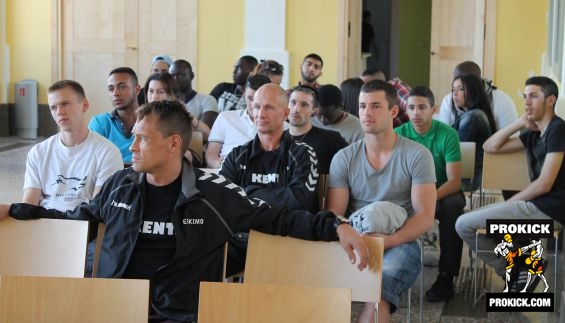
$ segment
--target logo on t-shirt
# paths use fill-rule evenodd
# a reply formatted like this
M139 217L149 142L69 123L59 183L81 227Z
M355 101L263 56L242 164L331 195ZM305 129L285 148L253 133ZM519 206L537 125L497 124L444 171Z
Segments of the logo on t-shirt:
M120 208L125 208L123 209L130 210L132 206L125 203L121 202L117 202L114 200L112 200L111 205L112 206Z
M252 174L251 182L254 183L268 184L271 183L278 183L279 176L277 173L265 174L260 174L252 173L251 176Z
M171 236L175 235L174 230L174 225L170 222L148 221L143 221L143 222L138 232L145 234L160 235L166 235Z
M63 175L57 175L57 177L55 181L56 182L51 185L65 186L67 187L66 191L71 190L77 192L85 186L87 182L87 175L83 178L75 177L66 177Z
M200 218L201 219L183 219L182 223L186 225L197 224L204 224L204 219Z

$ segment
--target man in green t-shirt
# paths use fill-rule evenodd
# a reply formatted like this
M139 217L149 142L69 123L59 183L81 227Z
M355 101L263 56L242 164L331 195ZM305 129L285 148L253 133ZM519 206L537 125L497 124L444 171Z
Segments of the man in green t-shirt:
M461 156L459 138L457 132L447 125L432 118L437 109L432 91L426 87L416 87L411 90L406 106L410 122L394 129L398 134L422 144L430 150L433 156L436 175L437 198L435 218L439 220L440 254L438 270L439 274L437 280L426 293L426 299L432 302L446 300L454 294L453 277L459 274L462 250L462 241L455 231L455 223L457 219L463 212L466 202L461 189Z

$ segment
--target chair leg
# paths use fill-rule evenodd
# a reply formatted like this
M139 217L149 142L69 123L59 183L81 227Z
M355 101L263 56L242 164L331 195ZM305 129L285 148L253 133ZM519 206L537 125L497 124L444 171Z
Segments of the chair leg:
M559 240L559 233L555 235L554 255L554 283L553 288L555 293L558 291L557 286L557 278L558 260Z
M374 322L377 323L378 323L379 309L378 310L379 306L379 303L377 302L376 301L374 310L375 312L375 317Z
M473 268L473 283L472 283L474 294L474 306L477 302L477 297L478 279L477 274L478 276L478 232L476 232L475 249L475 256Z
M475 244L475 256L473 268L473 284L472 282L473 290L473 295L474 293L473 300L474 298L473 306L477 305L480 299L488 291L485 289L487 277L486 273L487 269L486 267L486 263L483 261L482 285L482 289L477 297L478 287L479 287L478 280L479 279L478 268L479 257L478 255L479 251L478 244L479 231L477 230L475 234L476 235Z
M407 292L407 323L410 323L411 321L411 289L413 288L409 288Z
M420 290L419 301L420 305L419 310L419 322L422 323L423 321L423 308L424 298L423 300L424 294L424 289L423 285L424 279L423 280L424 273L423 254L424 250L423 249L423 244L422 237L420 237L421 257L421 262L420 283Z

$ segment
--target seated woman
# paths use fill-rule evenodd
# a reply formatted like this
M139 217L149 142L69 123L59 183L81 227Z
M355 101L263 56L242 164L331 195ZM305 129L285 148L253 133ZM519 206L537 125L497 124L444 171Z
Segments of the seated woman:
M144 87L147 103L150 103L154 101L176 100L173 90L173 79L171 75L167 73L157 73L150 75L146 82ZM201 132L205 142L210 132L210 128L203 122L193 117L192 120L192 130ZM192 157L196 155L189 150L186 154L187 159L192 162L195 167L202 167L203 163L200 156Z
M451 110L455 117L452 127L458 131L459 137L461 142L476 142L475 173L472 188L476 189L480 187L482 178L483 152L482 144L496 131L496 127L491 107L482 81L474 75L467 75L461 75L455 78L452 85L452 96L453 98ZM463 181L465 185L470 185L471 183ZM456 107L460 109L462 112L458 112Z
M364 84L362 79L358 78L350 78L345 80L340 84L340 88L342 92L343 110L359 118L359 112L358 114L359 106L359 97L361 86Z

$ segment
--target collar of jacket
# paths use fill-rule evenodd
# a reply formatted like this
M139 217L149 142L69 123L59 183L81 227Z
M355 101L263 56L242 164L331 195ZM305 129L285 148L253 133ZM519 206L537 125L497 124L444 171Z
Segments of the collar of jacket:
M196 187L196 179L195 170L187 159L183 157L182 170L182 185L181 187L183 195L188 199L189 198L200 193L200 192ZM139 185L143 183L145 179L146 173L142 173L136 172L131 167L131 173L127 175L129 179Z
M279 147L273 150L273 152L280 156L283 156L285 152L288 152L290 145L294 142L291 136L288 132L284 131L283 132L280 139L280 143ZM261 146L261 142L257 133L251 143L251 153L249 159L250 159L260 154L265 151Z

